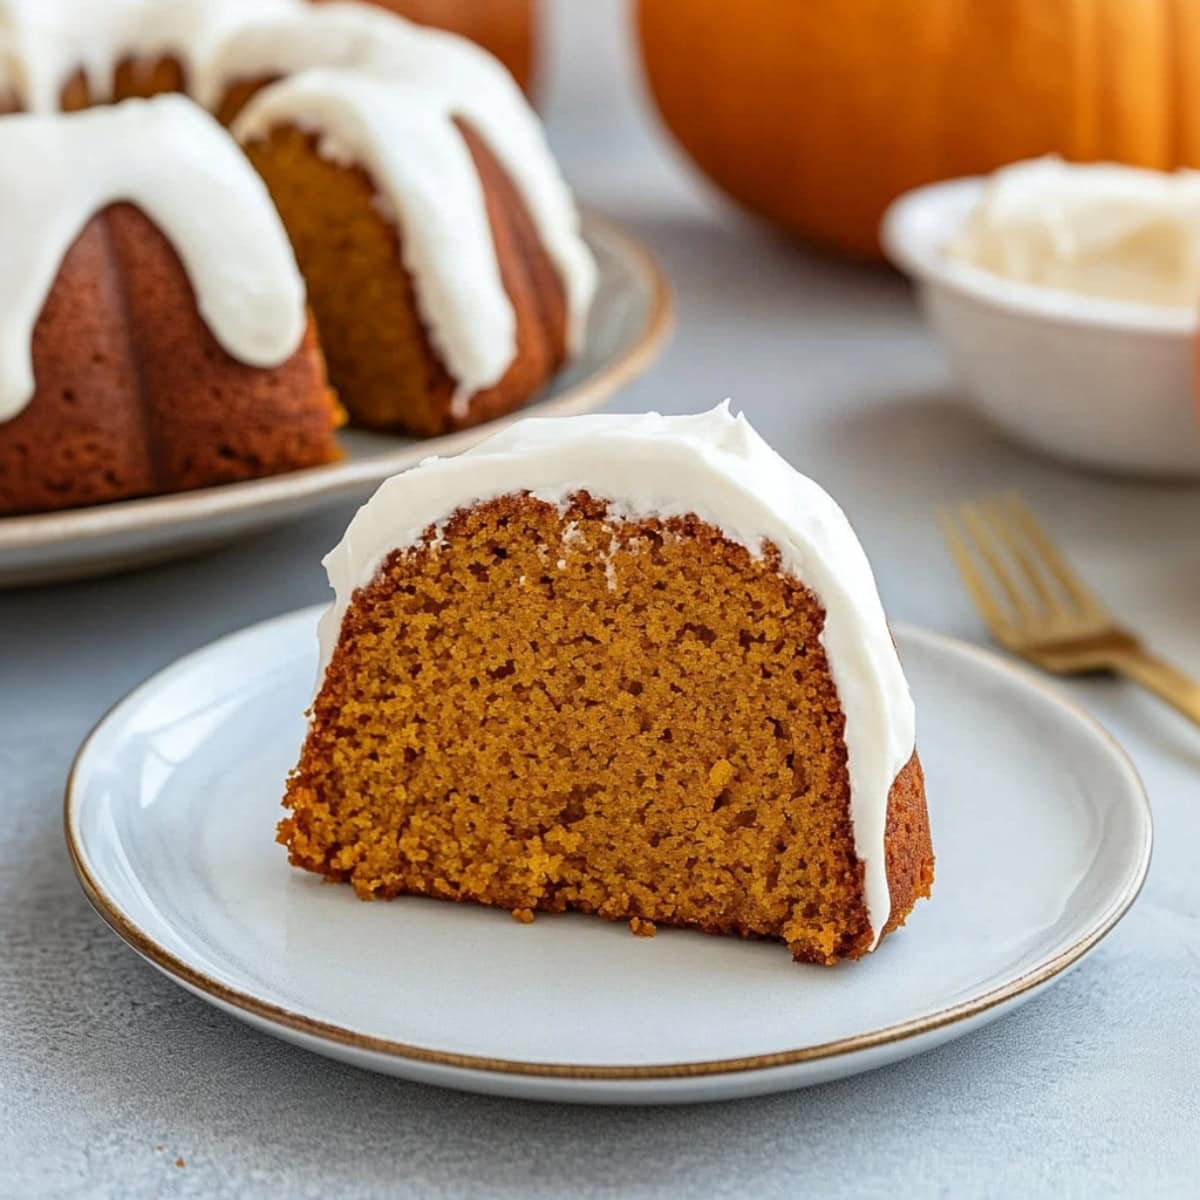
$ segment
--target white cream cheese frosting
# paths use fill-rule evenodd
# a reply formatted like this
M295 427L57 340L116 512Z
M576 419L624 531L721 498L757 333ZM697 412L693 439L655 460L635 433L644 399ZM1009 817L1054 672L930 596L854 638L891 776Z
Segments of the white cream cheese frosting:
M997 171L988 181L979 204L945 250L950 257L1014 281L1123 302L1195 308L1200 302L1200 173L1189 171L1169 173L1112 164L1069 164L1054 156L1015 164Z
M245 21L300 8L304 0L0 0L0 43L9 45L18 97L24 110L40 114L58 111L62 88L78 70L84 74L93 97L108 99L115 69L124 59L173 57L181 64L188 79L195 77L216 43Z
M139 208L173 244L193 285L199 312L218 342L234 358L254 366L277 366L297 351L306 327L305 290L290 243L264 184L220 125L202 109L180 95L165 95L149 101L134 100L68 117L20 114L0 119L0 162L22 166L7 173L0 195L0 422L14 417L36 392L32 358L32 332L68 250L91 218L110 204L127 201Z
M545 142L540 124L505 67L470 42L376 13L363 14L361 4L325 5L304 16L247 28L228 42L229 59L207 86L214 97L231 78L232 62L251 75L283 73L288 77L258 93L234 122L233 133L243 144L265 136L275 125L292 124L319 134L318 152L333 161L365 168L399 229L418 304L431 340L457 385L457 411L462 415L469 395L498 383L516 356L516 317L502 282L481 183L454 119L460 118L481 136L513 182L560 277L567 303L569 349L578 350L596 283L595 261L579 233L579 217L570 193ZM337 67L298 68L332 60Z
M396 63L399 67L424 47L436 55L436 45L424 36L434 32L371 4L350 0L338 0L318 5L300 4L283 13L268 13L243 21L214 44L194 83L193 92L198 102L215 110L228 88L240 82L259 82L319 67L351 69ZM445 34L451 44L461 40ZM418 60L417 70L427 69Z
M323 560L336 597L320 622L320 682L339 638L342 621L356 589L369 584L390 552L418 544L427 529L444 524L457 510L503 495L524 492L561 507L581 489L607 502L616 519L695 515L759 557L765 540L779 548L782 569L806 585L826 610L822 641L843 712L856 851L864 865L866 902L876 942L891 913L885 854L887 804L892 783L914 753L915 721L912 702L867 558L842 510L816 483L797 472L754 431L743 416L731 416L728 402L708 412L692 416L616 415L521 420L456 458L432 458L384 483L351 522L341 543Z

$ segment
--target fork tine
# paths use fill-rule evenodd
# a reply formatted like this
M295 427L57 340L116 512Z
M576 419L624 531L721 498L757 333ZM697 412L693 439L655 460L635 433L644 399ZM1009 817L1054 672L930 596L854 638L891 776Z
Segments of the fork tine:
M970 554L965 541L954 518L949 512L943 511L940 518L943 534L965 585L984 621L995 635L1001 639L1008 633L1010 626L1008 618L994 598Z
M1006 513L1006 505L1001 497L991 497L981 501L979 507L984 519L993 533L1002 542L1036 594L1046 612L1053 615L1062 615L1067 612L1063 597L1049 587L1043 575L1044 567L1040 570L1035 562L1036 554L1031 556L1027 541L1015 527L1013 519Z
M1037 620L1037 615L1029 601L1014 581L1011 573L996 549L995 541L977 507L974 503L968 502L960 505L960 516L977 549L999 583L1012 607L1023 622L1031 623Z
M1105 610L1098 598L1088 589L1063 557L1020 496L1010 492L1004 499L1004 503L1044 562L1081 611L1094 615L1103 614Z

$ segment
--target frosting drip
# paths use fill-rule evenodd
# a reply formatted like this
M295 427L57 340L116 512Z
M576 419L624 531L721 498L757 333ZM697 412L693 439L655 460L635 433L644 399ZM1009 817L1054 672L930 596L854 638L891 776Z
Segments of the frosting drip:
M197 96L212 107L234 81L284 75L293 76L259 94L235 122L234 135L244 142L262 136L278 123L306 124L322 133L325 152L339 161L353 161L367 169L406 233L433 224L452 229L486 222L477 179L459 169L463 160L447 148L455 117L465 120L486 142L515 185L562 280L567 301L569 346L578 349L595 286L596 266L580 235L575 204L545 141L541 125L507 70L489 54L462 38L419 26L361 4L336 2L272 20L248 23L221 44L197 81ZM463 394L496 384L515 356L515 319L500 280L490 236L481 243L473 229L470 261L462 254L431 262L423 275L413 262L418 297L434 341ZM436 184L435 205L443 214L428 211L427 194L435 187L405 160L407 154L419 162L426 151L454 169ZM457 306L442 305L441 293L461 292ZM384 95L384 86L397 89L392 100Z
M78 70L87 79L91 95L104 100L111 95L113 72L124 59L172 57L181 63L189 80L195 76L218 41L246 21L299 8L303 0L0 0L0 59L8 58L16 94L26 112L43 113L57 112L63 87Z
M444 523L459 509L509 493L524 492L562 507L580 489L609 502L613 516L635 518L697 515L758 557L766 540L778 547L782 568L814 592L826 613L822 640L843 711L856 851L864 865L866 902L877 941L891 911L884 850L888 796L895 778L912 756L916 737L913 705L866 556L841 509L816 483L797 472L759 437L742 416L732 417L727 403L706 413L682 417L609 415L520 421L454 459L433 458L385 482L355 516L340 543L324 560L336 598L320 622L321 677L337 643L343 618L356 589L369 583L390 551L419 543L426 529Z
M381 8L354 0L338 0L334 3L297 7L285 13L263 15L243 22L215 44L194 81L193 91L198 102L214 110L229 87L239 82L271 79L318 67L360 68L397 59L430 47L426 36L433 32Z
M138 207L173 242L194 289L199 312L221 346L235 359L256 366L277 366L296 352L306 327L305 289L285 232L264 185L223 129L204 111L181 96L169 95L146 101L134 100L68 117L17 115L0 120L0 162L24 164L8 175L0 197L0 395L0 422L22 411L35 392L31 347L34 327L68 249L91 218L112 203L127 201Z
M319 133L318 149L322 156L345 165L362 165L371 177L383 202L382 211L399 226L404 260L430 340L457 385L455 400L460 407L475 392L500 380L516 353L516 316L503 285L487 215L483 188L466 144L447 116L438 96L419 86L373 77L363 72L317 70L299 74L264 91L234 124L234 135L244 143L282 121Z

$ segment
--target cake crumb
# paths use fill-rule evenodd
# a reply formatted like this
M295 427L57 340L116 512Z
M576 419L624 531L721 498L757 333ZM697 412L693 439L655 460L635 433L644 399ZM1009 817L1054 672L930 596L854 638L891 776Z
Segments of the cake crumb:
M595 912L648 937L654 923L779 939L800 960L827 963L867 952L872 937L859 873L845 870L854 852L844 720L820 638L825 615L815 597L780 569L778 552L767 543L758 557L697 517L612 519L607 505L582 493L564 510L527 495L508 495L461 510L446 524L447 548L435 563L425 548L393 551L344 617L337 652L322 686L278 834L296 865L350 882L359 896L425 895L490 905L522 924L547 911ZM919 766L894 783L905 879L924 894L931 874ZM577 549L565 549L570 523L587 535ZM907 883L895 903L896 920L912 906ZM615 568L617 592L608 591L604 548Z
M734 769L727 759L721 758L713 765L709 773L709 784L718 790L727 786L734 777Z
M634 916L629 920L629 927L634 936L651 938L656 935L657 928L654 922Z
M175 1167L181 1169L185 1167L185 1160L181 1157L177 1157L174 1163Z

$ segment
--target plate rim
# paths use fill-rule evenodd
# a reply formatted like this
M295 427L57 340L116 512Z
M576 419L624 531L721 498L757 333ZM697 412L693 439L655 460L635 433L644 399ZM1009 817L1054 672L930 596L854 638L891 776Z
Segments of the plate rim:
M562 391L494 419L430 439L410 440L394 451L355 461L349 460L201 488L48 512L0 517L0 554L54 547L84 540L162 528L180 520L193 522L245 512L273 502L299 501L351 491L408 468L425 456L456 454L524 416L568 416L594 408L646 370L663 346L674 324L674 300L665 270L649 246L618 223L581 208L581 233L614 245L646 283L648 306L646 319L634 341L600 369Z
M137 926L106 893L89 868L78 833L79 773L88 750L112 717L167 674L227 642L325 609L323 604L282 613L231 632L172 661L127 692L103 713L76 751L66 782L63 804L64 837L72 867L88 901L103 920L133 950L173 980L206 999L253 1019L351 1050L398 1060L495 1075L551 1080L628 1082L674 1080L741 1075L830 1060L911 1041L972 1019L1028 995L1079 962L1122 920L1140 894L1148 873L1153 847L1153 816L1144 782L1128 753L1096 718L1030 669L981 646L941 632L906 622L894 623L897 634L969 657L988 669L999 670L1072 715L1104 743L1125 775L1143 831L1131 872L1118 893L1073 943L1016 977L977 995L929 1014L854 1035L782 1051L718 1059L656 1064L592 1064L516 1060L439 1050L370 1035L294 1011L221 982L172 953Z

